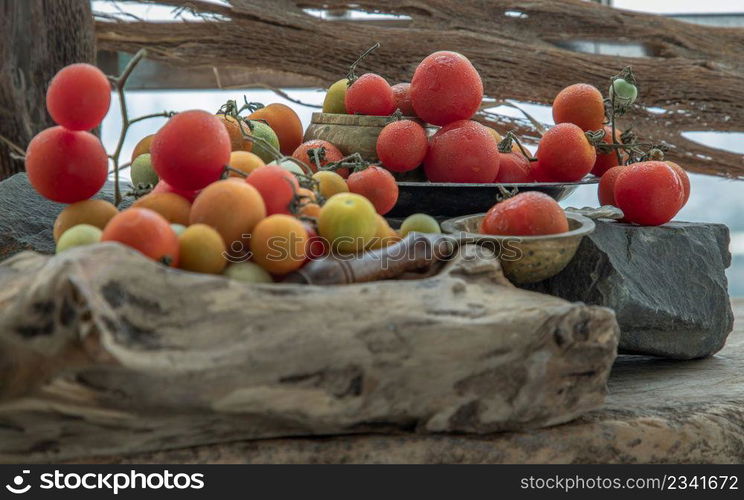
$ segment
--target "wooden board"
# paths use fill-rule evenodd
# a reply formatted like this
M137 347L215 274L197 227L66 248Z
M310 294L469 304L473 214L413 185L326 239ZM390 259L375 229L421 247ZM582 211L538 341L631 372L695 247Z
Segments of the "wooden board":
M222 463L353 462L400 463L649 463L742 463L744 459L744 299L734 299L732 303L736 318L735 331L730 335L727 346L713 358L693 361L674 361L643 357L622 356L616 361L609 383L609 395L605 406L572 423L538 431L467 437L459 435L427 436L408 433L391 436L372 435L325 438L248 441L131 456L100 458L100 462L171 463L199 462Z

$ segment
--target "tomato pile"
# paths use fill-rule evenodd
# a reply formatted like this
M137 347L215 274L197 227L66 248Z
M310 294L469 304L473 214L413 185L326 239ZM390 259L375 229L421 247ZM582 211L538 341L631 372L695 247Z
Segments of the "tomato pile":
M90 130L99 125L109 109L111 89L108 77L91 65L75 64L62 69L49 84L46 107L57 125L39 133L29 144L25 164L30 182L42 196L68 205L56 220L53 231L58 251L108 240L124 244L165 265L199 273L222 274L244 281L265 282L276 280L331 252L356 254L393 244L411 231L439 233L438 221L423 213L410 216L396 232L384 217L399 200L395 175L421 167L430 181L472 183L575 182L590 173L600 177L599 202L621 207L627 222L655 226L670 221L689 198L690 181L682 167L660 159L660 150L641 155L633 140L615 128L614 114L608 115L608 102L620 109L632 105L638 94L632 76L612 79L608 100L591 84L574 84L560 91L553 103L554 126L544 133L533 158L511 131L504 136L472 119L483 100L483 82L470 60L454 52L440 51L423 58L408 83L390 84L378 74L366 73L357 78L352 71L328 89L323 106L325 112L391 116L377 139L378 164L369 164L357 153L346 156L331 142L321 140L303 141L303 127L297 114L286 105L228 102L215 113L197 109L167 114L169 120L154 134L142 138L135 146L130 167L136 201L124 211L104 200L92 199L107 179L109 155ZM522 192L497 203L483 218L482 233L519 236L563 233L569 230L565 213L551 197L537 192ZM439 127L430 135L422 123Z
M162 264L193 272L225 275L241 281L272 282L331 252L354 254L384 247L402 239L383 216L397 203L398 187L391 173L380 166L365 164L358 155L345 158L336 147L325 141L302 142L303 128L294 110L278 102L264 107L249 103L241 109L231 100L215 114L204 110L189 110L175 114L154 134L142 138L134 148L130 170L136 198L129 208L121 210L108 201L92 198L107 180L108 156L99 140L86 130L98 126L108 111L111 89L106 76L93 66L75 65L63 68L50 84L47 100L49 112L60 125L38 133L28 147L26 162L30 182L45 198L68 204L56 219L53 233L58 252L100 242L119 242ZM420 213L405 222L402 234L412 231L439 232L438 222ZM401 103L401 97L389 88L388 100L354 102L353 93L347 104L374 111ZM418 134L419 163L425 154L426 136ZM371 88L380 85L380 79L366 78ZM73 99L86 93L89 99L78 102ZM410 134L403 123L400 134Z

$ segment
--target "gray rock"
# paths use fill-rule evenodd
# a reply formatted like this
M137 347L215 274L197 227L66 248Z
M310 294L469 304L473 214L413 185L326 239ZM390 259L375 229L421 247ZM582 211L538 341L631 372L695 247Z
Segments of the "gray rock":
M725 270L730 264L728 227L721 224L673 222L660 227L642 227L614 222L597 221L596 232L583 240L575 257L566 269L554 278L525 288L558 296L564 299L609 307L615 310L621 330L619 351L623 353L654 355L678 359L691 359L710 356L722 348L733 326L733 316L728 298Z
M55 250L55 245L52 232L54 222L56 218L66 205L53 202L41 196L30 184L26 172L16 174L0 182L0 261L24 250L32 250L47 254L53 254ZM114 182L108 181L95 197L113 202ZM126 193L132 186L128 183L121 183L122 193Z

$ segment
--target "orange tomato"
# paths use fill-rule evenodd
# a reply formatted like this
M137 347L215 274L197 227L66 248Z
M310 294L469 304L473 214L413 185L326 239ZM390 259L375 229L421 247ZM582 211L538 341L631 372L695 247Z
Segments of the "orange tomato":
M203 223L214 228L222 237L229 250L235 242L242 242L244 235L250 234L258 222L266 216L266 208L260 193L252 186L244 182L236 180L220 180L206 187L197 197L193 203L189 219L191 224Z
M161 192L162 193L150 193L136 200L132 205L133 207L146 208L150 209L158 213L162 216L170 223L180 224L186 226L189 224L189 219L191 207L191 203L183 197L177 194Z
M58 216L54 223L53 232L54 241L57 242L63 233L68 229L76 225L85 224L91 225L102 230L106 225L118 212L117 208L112 204L104 200L96 199L90 199L68 205Z
M231 115L219 114L217 116L223 123L230 138L231 148L232 151L244 151L249 152L252 150L253 142L244 138L244 134L250 135L251 131L249 126L245 123L241 121L236 121Z
M225 245L220 235L212 228L204 224L195 224L190 226L179 236L180 248L180 262L179 267L184 270L201 273L218 274L222 272L227 263Z
M230 156L230 159L228 163L229 166L246 174L246 176L258 168L265 166L264 161L259 156L254 153L245 151L233 151ZM230 171L229 174L230 177L241 177L240 175L234 172Z
M306 254L308 238L308 234L303 224L297 219L291 216L282 214L275 214L264 219L257 224L251 236L250 244L253 260L266 270L273 274L286 274L295 270L302 266L306 260Z
M166 265L176 267L179 261L179 241L177 236L166 219L159 214L149 209L132 207L121 212L112 218L106 226L101 237L101 241L115 241L131 247L152 259L161 262Z
M553 118L556 124L567 123L573 123L585 131L602 130L605 116L604 100L600 91L594 86L582 83L578 83L565 88L558 93L554 100L552 107Z
M151 134L141 139L136 145L134 149L131 157L131 161L133 161L139 156L143 154L150 153L150 146L156 134Z
M285 155L291 155L296 148L302 143L303 137L303 126L297 113L288 106L280 103L272 103L265 107L258 110L247 117L252 120L263 120L273 129L279 139L280 151Z

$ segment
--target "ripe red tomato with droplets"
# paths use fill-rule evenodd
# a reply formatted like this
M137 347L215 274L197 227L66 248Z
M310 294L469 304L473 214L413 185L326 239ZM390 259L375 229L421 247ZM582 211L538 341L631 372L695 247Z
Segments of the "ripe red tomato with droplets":
M555 98L552 107L553 118L556 124L565 123L573 123L585 131L593 131L602 129L605 117L604 100L600 91L595 87L588 84L581 83L572 85L561 90Z
M618 155L615 151L611 151L608 153L600 153L597 151L595 163L591 171L592 174L598 177L602 177L605 172L612 168L616 167L621 164L618 160ZM602 141L608 144L612 144L612 131L610 126L604 126L605 135ZM628 155L624 151L620 150L620 160L624 162ZM621 132L616 129L616 142L620 143Z
M609 169L601 177L598 187L598 197L600 205L616 205L614 195L615 183L619 174L626 168L622 166L618 166Z
M615 181L614 196L616 204L624 213L626 221L648 226L658 226L670 221L682 207L684 199L684 187L680 178L673 168L663 161L648 161L630 165L624 168Z
M485 234L516 236L529 236L555 234L567 232L569 228L567 218L564 211L554 199L541 192L530 191L521 193L496 204L490 209L481 221L480 231Z
M433 182L489 183L498 175L500 160L500 155L496 141L486 127L476 122L468 120L459 120L441 128L430 138L428 151L424 161L424 170L429 180Z
M684 169L676 163L669 161L665 161L669 166L673 168L678 175L682 183L684 190L684 195L683 202L682 206L686 205L690 195L690 180L688 175Z
M560 182L548 175L548 173L540 165L539 159L538 161L531 162L531 169L532 177L535 182L548 183Z
M231 150L230 138L224 124L217 116L202 110L192 110L179 113L171 118L156 134L151 145L151 162L159 177L175 188L192 191L201 189L220 178L225 165L229 162Z
M428 150L428 139L424 128L417 123L410 120L403 120L390 123L383 128L378 137L376 145L376 151L379 159L386 168L395 172L404 172L414 169L422 163Z
M150 209L133 207L120 212L111 219L103 230L101 241L113 241L121 243L137 250L148 257L172 267L177 267L179 262L179 239L166 219L159 214Z
M345 96L345 106L348 114L374 115L385 116L392 114L396 110L394 94L392 89L385 79L376 74L368 73L361 76L347 88Z
M410 83L399 83L392 86L396 108L399 109L404 116L415 116L415 111L412 104L410 93Z
M412 104L417 116L429 123L442 126L460 120L471 118L480 107L483 96L483 84L478 72L467 58L457 52L441 51L427 56L417 67L411 82L410 92Z
M581 179L590 172L596 162L596 151L581 128L571 123L561 123L548 130L540 140L536 155L539 162L539 167L547 177L560 182L573 182Z
M85 131L70 131L58 125L42 131L31 140L26 151L25 166L30 183L41 195L53 201L64 203L72 203L88 199L98 192L105 182L108 174L108 157L103 146L97 137Z
M257 189L265 202L267 215L282 214L291 214L291 210L290 206L296 192L300 187L296 176L278 165L268 165L255 170L246 178L246 182Z
M347 181L349 191L363 196L369 200L374 206L379 215L383 215L391 210L397 202L399 191L398 186L392 174L382 167L376 166L371 166L363 170L351 174Z
M109 110L111 98L111 87L107 77L100 69L89 64L80 63L70 65L63 68L52 78L46 93L46 106L53 120L58 124L68 129L77 131L90 130L99 125Z
M176 188L172 186L166 182L164 180L160 179L153 189L151 193L174 193L179 195L186 199L192 203L200 192L200 190L184 190Z
M531 167L530 162L522 153L517 153L512 151L505 153L500 153L499 170L494 182L499 183L528 183L534 181L534 174Z
M315 149L323 148L323 158L320 162L321 167L333 162L337 162L344 158L343 154L336 146L329 142L324 140L315 139L303 143L292 153L292 157L306 164L311 168L313 172L317 172L317 166L315 162L309 155L309 151ZM343 177L347 178L349 174L349 168L342 168L335 171Z

